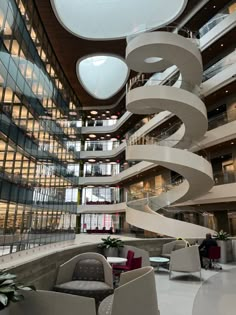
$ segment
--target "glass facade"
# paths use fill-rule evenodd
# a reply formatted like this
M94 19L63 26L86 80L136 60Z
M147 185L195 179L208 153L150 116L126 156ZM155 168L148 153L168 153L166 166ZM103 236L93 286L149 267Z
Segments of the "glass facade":
M0 5L0 255L57 241L65 240L74 238L75 217L77 200L74 195L73 186L78 185L79 167L79 150L80 130L79 101L74 94L64 76L46 36L37 13L30 1L1 0Z

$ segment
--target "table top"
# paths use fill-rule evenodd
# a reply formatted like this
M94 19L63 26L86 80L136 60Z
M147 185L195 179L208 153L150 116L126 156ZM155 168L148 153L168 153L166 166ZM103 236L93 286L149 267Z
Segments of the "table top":
M108 257L106 258L109 263L116 264L123 263L127 262L127 258L119 257Z
M159 263L165 263L169 262L170 259L169 258L161 257L149 257L150 262Z

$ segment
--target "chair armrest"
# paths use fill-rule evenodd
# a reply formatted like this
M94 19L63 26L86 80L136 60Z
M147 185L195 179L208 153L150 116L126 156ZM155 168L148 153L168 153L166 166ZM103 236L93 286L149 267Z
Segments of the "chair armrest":
M50 291L43 291L39 290L35 292L24 292L25 299L18 303L11 303L9 309L11 315L50 315L54 314L59 315L96 315L95 301L93 298L89 298L85 297L68 294L61 293Z

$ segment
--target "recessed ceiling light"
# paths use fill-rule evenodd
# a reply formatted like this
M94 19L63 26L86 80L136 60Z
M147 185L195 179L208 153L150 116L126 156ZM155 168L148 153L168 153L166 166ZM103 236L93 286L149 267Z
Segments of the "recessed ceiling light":
M93 115L95 115L99 113L96 111L93 111L89 112Z
M219 109L220 108L215 109L218 111Z
M103 136L99 138L103 140L105 138Z
M76 138L76 135L71 135L68 137L72 138Z
M88 185L87 188L94 188L96 186L90 185Z
M106 159L105 161L110 162L110 159Z
M103 113L102 116L106 116L107 115Z
M96 138L96 135L94 134L90 134L89 137L92 138Z
M112 135L108 134L105 136L109 137Z
M213 7L214 8L216 8L215 4Z
M223 47L225 45L223 43L219 46Z
M108 111L107 109L106 113L110 113L109 109Z
M90 138L86 138L86 140L90 140Z
M235 142L231 142L231 145L235 144L233 143Z
M117 115L113 115L112 114L111 119L117 119L119 117Z
M109 140L113 141L117 141L117 138L112 138Z
M111 117L106 117L107 120L111 119L109 118Z
M110 162L111 165L115 165L117 163L115 162Z
M230 91L226 90L225 93L228 93Z
M73 111L70 111L69 114L73 116L77 115L77 112Z
M97 161L94 159L88 159L88 163L89 162L93 163Z
M87 115L87 118L91 118L90 114L88 117Z

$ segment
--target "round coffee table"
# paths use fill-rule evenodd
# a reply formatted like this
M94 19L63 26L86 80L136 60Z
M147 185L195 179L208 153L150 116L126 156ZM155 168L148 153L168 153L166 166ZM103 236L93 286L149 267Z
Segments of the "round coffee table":
M158 271L160 267L160 266L167 265L169 263L170 259L165 257L161 257L157 256L159 257L150 257L149 259L152 266L153 264L154 268L155 266Z
M111 264L121 264L127 262L127 258L119 257L107 257L107 261Z

